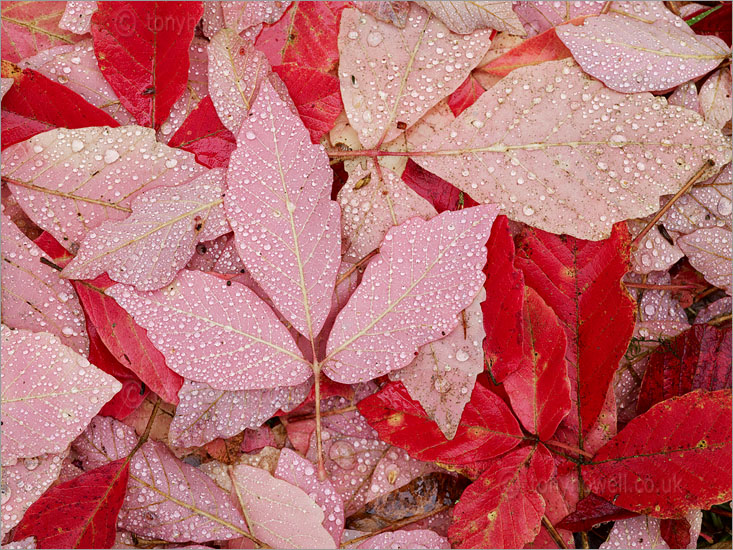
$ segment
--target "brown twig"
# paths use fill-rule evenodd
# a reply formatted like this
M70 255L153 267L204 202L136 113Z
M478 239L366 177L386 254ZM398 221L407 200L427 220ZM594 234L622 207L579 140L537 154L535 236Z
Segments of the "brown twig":
M358 269L371 259L374 256L379 253L379 248L378 248L368 253L366 256L365 256L359 260L342 275L337 279L335 285L337 286L345 280Z
M683 290L688 289L695 288L695 285L657 285L653 284L641 283L625 282L624 284L627 288L631 288L649 290Z
M155 403L152 411L150 415L147 423L145 429L142 434L139 438L135 446L132 450L128 455L128 462L140 448L148 439L151 432L154 421L157 414L160 408L161 400L159 396Z
M428 512L413 516L396 522L376 531L361 536L342 543L339 547L343 548L350 547L382 533L395 530L408 524L416 522L436 514L446 509L448 506L440 506Z
M542 515L542 523L549 533L552 538L559 548L563 549L567 549L568 547L562 537L555 528L547 517L548 516Z

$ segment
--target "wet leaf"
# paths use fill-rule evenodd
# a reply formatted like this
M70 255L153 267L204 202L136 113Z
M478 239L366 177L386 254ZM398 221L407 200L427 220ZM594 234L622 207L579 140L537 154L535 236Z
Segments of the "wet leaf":
M604 6L604 1L585 1L581 2L569 1L558 2L554 1L520 1L513 4L514 11L521 21L529 36L538 35L554 27L564 24L577 17L600 14Z
M526 33L520 21L512 8L512 2L496 0L467 1L466 2L452 1L437 3L422 1L417 3L437 17L452 31L461 34L467 34L472 33L478 29L488 28L524 36Z

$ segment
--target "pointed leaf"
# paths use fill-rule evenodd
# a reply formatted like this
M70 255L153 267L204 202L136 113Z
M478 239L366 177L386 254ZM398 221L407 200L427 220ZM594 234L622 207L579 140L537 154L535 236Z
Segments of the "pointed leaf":
M722 227L699 229L687 235L681 237L675 242L687 256L693 267L702 273L707 281L731 294L733 286L731 279L731 248L733 237L730 230Z
M566 25L556 28L557 35L569 49L584 71L600 80L610 88L625 93L667 90L708 73L729 55L730 50L720 38L694 35L683 21L671 14L661 19L656 19L653 12L635 2L623 2L611 13L587 18L581 26Z
M458 315L459 322L452 332L440 339L421 347L418 355L408 367L390 373L391 380L400 380L408 391L410 397L418 401L430 418L434 420L446 438L453 439L458 429L464 408L470 400L476 377L484 368L483 350L481 344L485 336L480 305L486 298L483 288L471 304Z
M458 323L457 315L473 301L484 279L481 269L484 263L486 241L497 212L494 206L481 206L454 212L445 212L427 222L419 218L413 218L388 232L377 256L368 265L362 282L337 318L335 326L329 337L324 369L331 379L345 383L365 381L406 366L414 359L419 347L450 333Z
M92 33L95 51L100 68L122 103L136 118L140 125L158 128L167 118L174 103L185 90L189 65L189 50L195 27L204 12L201 2L101 2L97 11L92 17Z
M29 216L68 250L74 251L89 229L97 227L107 220L122 220L131 213L130 204L139 193L157 187L180 185L205 172L190 153L170 148L155 141L155 134L152 130L134 126L115 128L87 128L76 130L57 129L34 137L27 141L15 145L4 152L2 167L4 180L9 183L14 196ZM141 163L140 157L149 159Z
M25 330L12 330L2 325L2 399L3 421L2 440L4 465L12 465L18 458L39 456L44 453L59 453L65 450L69 443L83 431L89 421L99 410L121 387L116 380L90 364L86 359L63 344L53 335L46 333L35 333Z
M84 317L79 301L70 282L60 278L58 271L40 261L49 257L20 231L16 225L3 213L2 218L2 309L2 319L5 324L12 328L49 332L57 336L61 342L85 356L89 348L89 341L84 329Z
M688 82L677 87L673 93L668 98L668 102L672 105L678 105L703 114L700 106L697 87L694 82Z
M270 67L264 54L255 49L251 42L244 40L231 28L225 28L218 32L212 39L208 47L208 72L211 97L219 118L226 128L236 135L254 102L263 79L267 77Z
M327 158L321 146L311 145L307 132L298 118L289 109L269 82L263 83L250 117L243 123L237 138L238 147L232 155L227 176L228 187L225 204L240 256L254 278L272 299L277 308L301 334L313 340L323 325L330 309L333 289L339 264L339 208L330 198L332 175Z
M215 276L193 271L183 271L165 289L149 292L140 292L126 285L118 284L106 291L149 333L151 339L164 356L169 367L182 376L208 384L217 389L236 390L262 389L296 385L307 380L311 373L309 365L300 353L292 337L270 309L247 287L238 283L225 282Z
M549 440L563 419L571 409L570 383L568 377L568 367L565 360L566 342L564 330L554 312L531 287L526 287L523 311L524 321L524 356L520 368L505 379L504 387L511 401L513 410L524 426L529 432L538 435L541 440Z
M390 23L399 28L404 28L406 24L411 4L407 1L355 1L354 6L364 13L368 13L378 20Z
M91 28L91 17L97 10L97 1L83 1L71 0L66 2L66 6L58 26L62 29L68 30L76 34L84 35L90 32Z
M237 465L232 468L231 473L235 492L241 504L255 537L274 548L337 548L332 537L321 524L324 518L324 512L301 488L273 477L269 472L246 465Z
M223 188L224 170L218 169L209 172L192 181L173 188L167 187L153 189L139 195L131 204L132 214L123 221L107 221L87 234L76 256L64 269L62 275L67 278L80 279L90 279L107 272L113 280L131 285L140 290L155 290L169 284L190 259L199 241L213 239L230 231L223 208Z
M712 74L705 82L700 90L699 100L701 108L707 122L714 128L722 128L726 123L730 121L733 110L731 106L732 86L731 72L729 68L727 69L721 69Z
M701 525L702 515L701 510L692 510L685 517L676 520L660 519L647 516L642 516L616 521L606 541L599 548L606 549L610 548L649 549L688 548L696 548ZM670 528L671 527L677 532L673 533Z
M677 191L709 158L722 167L730 156L730 149L718 132L703 124L698 114L665 105L666 101L648 94L624 95L605 88L599 82L590 80L571 60L549 62L516 70L481 96L475 104L420 147L425 151L439 153L413 157L417 163L464 191L480 202L501 203L508 217L547 231L596 240L607 237L614 222L628 218L645 216L659 209L658 196Z
M547 30L581 16L600 14L604 6L604 1L565 2L547 1L521 1L514 3L513 8L518 17L522 22L529 36L539 35Z
M491 466L471 485L464 492L454 511L454 521L449 530L449 537L454 547L463 548L521 548L536 537L539 532L542 518L545 510L545 501L537 491L539 486L548 481L554 470L552 457L542 444L535 447L522 447L492 462Z
M401 529L399 530L383 533L370 538L360 544L357 549L405 548L422 549L447 549L451 548L450 544L447 539L430 530L424 529L419 529L409 530Z
M448 103L454 115L458 116L467 108L471 106L485 90L477 80L471 74L458 89L449 96Z
M712 505L730 500L731 450L731 390L708 392L696 391L661 402L633 420L613 439L596 453L591 463L582 466L583 477L592 491L619 506L641 513L647 513L664 518L679 518L690 508L708 508Z
M439 213L448 210L457 210L461 201L462 196L465 203L466 199L471 200L459 190L441 178L429 172L418 165L410 158L402 175L402 179L408 186L422 197L430 202ZM471 205L465 204L466 206L474 206L475 202Z
M470 34L479 29L489 28L523 36L527 33L512 8L512 2L495 0L480 0L467 2L457 1L450 1L435 3L424 1L416 2L440 19L451 31L461 34Z
M730 47L731 43L731 5L723 2L711 8L707 6L702 6L685 16L685 19L695 33L701 35L714 35L719 37L725 41Z
M638 514L619 507L592 493L587 496L578 502L577 506L575 511L564 518L556 527L573 531L588 531L596 525L600 523L630 518Z
M343 101L349 121L358 134L362 145L367 149L397 137L403 128L408 128L414 124L434 105L458 88L489 47L491 32L484 30L475 32L469 37L462 37L451 32L438 20L420 7L412 4L405 29L399 29L352 8L343 11L339 36L339 73ZM371 82L382 82L384 86L374 87ZM381 63L388 57L391 63Z
M121 458L54 487L49 490L31 506L16 530L14 536L15 541L30 536L36 536L37 548L110 548L114 542L117 528L117 517L126 492L129 473L129 462L127 458Z
M438 462L455 466L473 466L474 462L495 457L513 448L521 442L522 434L517 422L504 402L495 394L479 383L475 384L470 402L466 405L454 438L448 441L436 425L427 415L418 402L411 400L403 384L392 382L375 394L361 401L358 406L360 411L383 440L407 450L410 455L421 460Z

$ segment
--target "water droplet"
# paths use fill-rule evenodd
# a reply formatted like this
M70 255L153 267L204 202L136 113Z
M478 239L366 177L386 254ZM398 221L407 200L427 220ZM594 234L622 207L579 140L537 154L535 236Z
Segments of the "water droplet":
M253 131L247 131L245 135L245 137L249 140L253 140L257 137L256 136Z
M359 37L358 32L354 31L350 31L347 35L349 39L354 40L355 40Z
M71 144L71 148L73 152L77 152L81 151L84 147L84 142L78 139L74 139Z
M369 33L367 37L367 42L369 46L376 47L381 43L383 39L383 35L378 31L374 31Z
M6 483L2 483L0 486L1 501L2 505L6 504L10 498L12 492L10 488Z
M469 353L464 349L458 349L455 355L456 360L460 362L464 362L469 359Z
M174 168L177 164L177 160L174 158L166 160L165 164L167 168Z
M329 456L337 465L343 469L350 470L354 468L357 462L355 450L353 445L346 441L337 441L329 448Z
M437 377L434 382L434 386L435 390L439 393L447 393L451 387L451 383L446 378L442 377Z
M525 205L523 208L523 212L526 216L530 216L534 214L535 211L533 207L529 205Z
M23 462L26 469L31 471L38 467L39 463L39 462L38 458L34 457L30 458L25 458Z
M717 207L718 211L721 216L730 216L733 211L733 203L727 197L722 197L719 201Z
M118 152L113 149L109 149L105 151L104 156L104 161L105 163L110 164L118 160L120 156Z

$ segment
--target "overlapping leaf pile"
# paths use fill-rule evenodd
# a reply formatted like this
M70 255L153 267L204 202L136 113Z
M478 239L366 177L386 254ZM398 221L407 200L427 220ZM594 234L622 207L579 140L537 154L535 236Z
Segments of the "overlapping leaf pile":
M689 547L726 536L700 510L726 515L731 497L731 94L729 5L701 6L676 2L4 2L2 9L2 536L7 548L195 547L200 548L368 548Z

